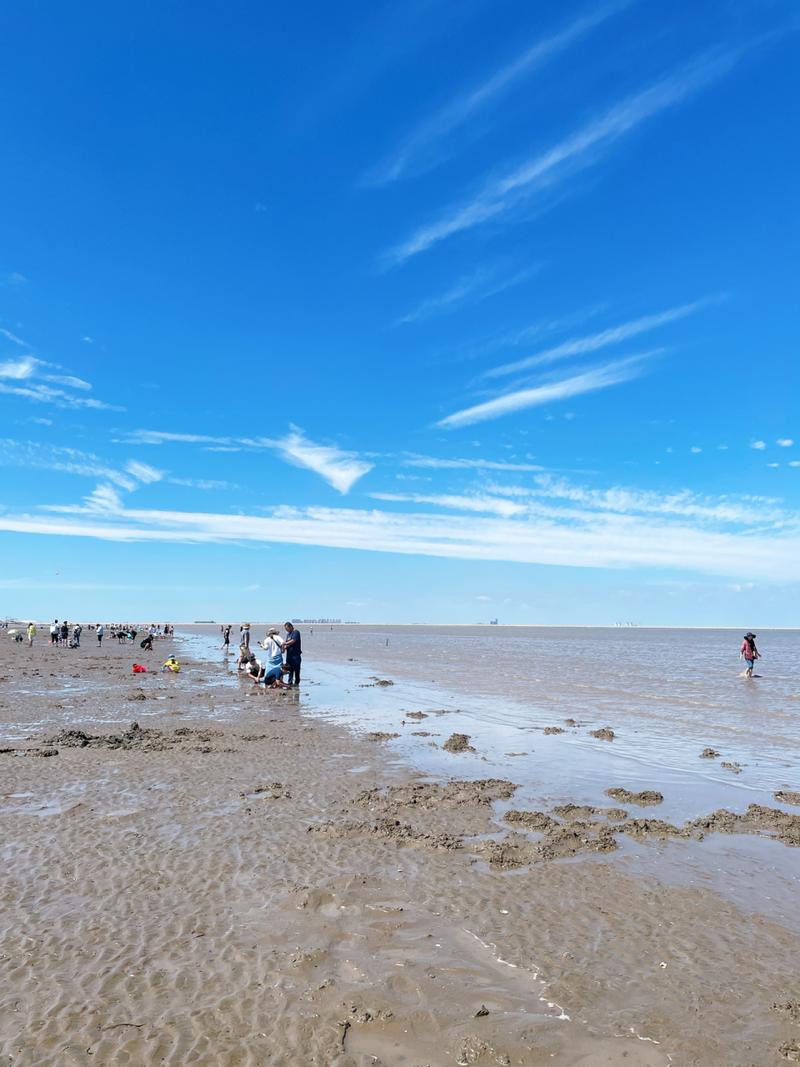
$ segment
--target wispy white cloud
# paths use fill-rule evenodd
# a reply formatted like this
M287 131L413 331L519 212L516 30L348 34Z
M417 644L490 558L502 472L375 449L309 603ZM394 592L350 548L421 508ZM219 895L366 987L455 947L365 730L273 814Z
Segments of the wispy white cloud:
M390 502L408 502L418 504L426 504L452 510L489 514L510 517L526 512L525 506L507 499L479 494L406 494L377 492L369 495L373 499Z
M236 484L223 480L186 478L180 477L170 477L166 479L170 484L206 491L229 490L233 490L239 488Z
M142 445L151 445L156 446L167 443L208 444L219 444L226 445L232 443L232 439L227 437L220 437L201 434L192 434L140 429L129 431L121 431L118 440L122 443Z
M80 378L69 374L53 373L53 369L59 370L58 365L40 359L30 354L23 357L0 362L0 393L17 396L40 403L49 403L61 408L86 408L112 410L121 410L94 398L80 397L64 391L68 389L86 391L92 390L91 384ZM3 328L0 332L15 343L24 344L22 340ZM22 384L8 385L9 381Z
M482 267L471 273L460 278L448 289L438 296L424 300L412 310L396 321L395 325L408 324L430 318L436 315L452 311L465 302L479 303L528 280L540 269L539 264L519 270L506 278L499 278L497 266Z
M621 486L599 489L578 485L565 479L542 473L533 479L534 485L518 486L488 485L484 489L491 494L529 500L566 501L599 513L608 512L624 515L654 515L692 519L699 522L743 526L771 527L778 529L799 524L800 516L781 508L776 498L750 495L715 497L696 493L685 488L671 493L634 489ZM586 513L570 512L568 517L586 518Z
M330 445L319 444L309 440L299 428L292 426L289 433L282 438L250 437L221 437L202 434L181 433L139 429L122 433L118 439L126 443L144 445L159 445L172 443L198 444L210 451L269 450L277 453L288 463L314 471L340 493L346 494L354 484L372 468L373 464L362 459L355 454Z
M620 343L642 334L686 317L708 305L708 298L669 309L665 311L641 317L591 335L569 339L555 346L522 359L491 368L484 372L483 376L489 378L503 376L577 356L594 352L606 347Z
M364 184L374 186L384 185L431 168L438 161L437 146L466 123L478 112L496 102L526 76L542 66L628 4L621 2L606 5L579 17L555 34L538 41L471 90L455 97L416 127L397 150L368 172L363 179Z
M32 347L28 343L15 334L10 331L6 328L0 326L0 336L2 336L13 343L21 347L28 348Z
M766 449L767 445L763 440L755 440L751 442L750 446L753 450L762 451Z
M791 438L779 438L776 442L777 446L786 448L794 446L794 440Z
M643 360L656 354L655 350L602 365L573 376L506 393L487 401L460 410L438 421L436 425L441 428L452 429L470 425L546 404L604 389L629 381L640 374Z
M700 56L680 69L614 105L602 115L502 177L488 181L475 197L449 210L437 220L418 229L406 240L389 251L385 258L388 263L398 264L428 249L445 239L503 215L523 199L565 177L575 168L597 163L608 148L652 117L680 103L728 73L742 55L740 50L720 48Z
M0 362L0 378L20 381L28 379L33 376L38 361L33 356L27 356L22 358Z
M712 528L681 516L621 514L610 510L592 510L567 520L541 516L504 518L475 515L466 523L462 514L392 512L351 508L310 508L274 507L269 515L232 514L119 508L119 499L106 492L94 494L72 512L0 513L0 530L124 541L207 543L254 542L290 543L447 558L502 561L559 566L628 569L650 567L735 577L746 572L752 580L800 581L800 515L779 528L761 526L748 530Z
M163 479L164 475L164 471L158 469L148 464L135 460L131 460L126 465L126 471L143 484L149 484L157 482Z
M443 458L409 454L402 459L404 465L418 468L464 470L478 470L520 472L538 472L544 469L541 465L529 463L519 463L496 461L479 458Z
M288 462L313 471L322 477L330 485L342 494L347 494L354 484L372 469L374 465L359 458L356 454L344 451L332 446L319 444L309 440L299 428L292 427L290 433L279 440L259 439L254 443L273 448Z

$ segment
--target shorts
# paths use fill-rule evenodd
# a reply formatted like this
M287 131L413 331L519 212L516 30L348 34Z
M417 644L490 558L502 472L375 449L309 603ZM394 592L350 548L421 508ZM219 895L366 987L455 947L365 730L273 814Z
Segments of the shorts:
M267 683L281 678L282 670L281 666L270 667L264 677L264 682Z
M748 669L753 670L755 661L752 659L745 659L745 663L747 664Z

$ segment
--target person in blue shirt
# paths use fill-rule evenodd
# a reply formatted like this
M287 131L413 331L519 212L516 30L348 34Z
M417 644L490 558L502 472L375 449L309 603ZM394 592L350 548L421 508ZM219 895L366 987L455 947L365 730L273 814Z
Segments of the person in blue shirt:
M286 665L288 669L288 685L300 686L300 677L302 653L301 644L301 635L291 622L286 622L284 626L287 636L283 646L286 658Z

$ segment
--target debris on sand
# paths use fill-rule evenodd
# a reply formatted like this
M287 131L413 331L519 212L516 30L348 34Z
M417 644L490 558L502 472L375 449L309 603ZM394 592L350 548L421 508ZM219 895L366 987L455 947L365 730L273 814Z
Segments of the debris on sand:
M365 683L361 683L360 688L378 687L385 687L394 686L394 681L387 679L382 679L372 675L369 682Z
M800 792L785 790L779 790L774 793L774 799L779 802L794 805L800 805Z
M38 748L40 749L33 748L25 750L25 755L43 758L47 758L57 756L59 755L58 749L50 747L45 748Z
M483 1003L473 1017L478 1018L485 1017L489 1015L489 1011Z
M280 782L276 781L265 785L258 786L247 792L240 793L240 797L245 798L252 796L259 796L264 798L277 799L291 799L291 793L288 787Z
M568 718L564 720L566 726L570 728L574 728L578 726L578 722L573 718Z
M699 758L704 759L715 759L719 757L720 753L716 750L710 747L706 747L700 754Z
M413 712L409 712L405 715L407 719L416 720L421 720L429 716L425 713L420 711L415 711Z
M771 1010L782 1015L793 1023L800 1024L800 1001L788 1001L781 1003L773 1003Z
M615 737L615 733L614 730L607 726L596 730L590 731L590 736L603 740L609 741L613 741Z
M646 806L659 804L663 802L664 797L660 792L652 790L646 790L639 792L633 792L621 787L610 788L605 791L606 795L623 803L635 804L641 806Z
M367 740L377 742L385 741L397 738L401 736L399 733L391 732L376 731L365 734Z
M796 1063L800 1063L800 1042L793 1040L783 1043L778 1049L778 1053L787 1061Z
M546 726L543 731L545 735L555 735L564 733L565 731L563 728L555 726Z
M454 753L469 752L476 752L475 748L469 744L470 739L470 735L458 733L453 733L444 744L443 748L447 751Z
M417 731L412 731L412 736L428 737L432 736L436 736L435 734L429 731L423 730L419 730Z

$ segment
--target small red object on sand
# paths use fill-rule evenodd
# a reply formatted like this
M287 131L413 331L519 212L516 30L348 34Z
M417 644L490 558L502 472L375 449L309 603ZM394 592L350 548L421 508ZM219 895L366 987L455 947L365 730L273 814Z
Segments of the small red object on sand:
M132 667L132 673L147 673L147 667L138 663L134 663Z

